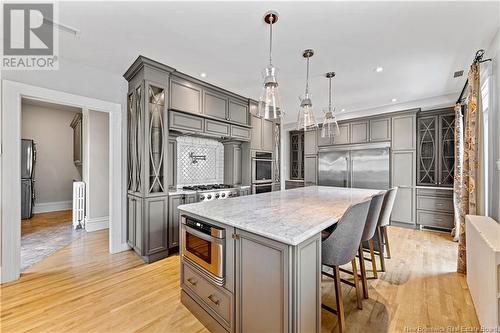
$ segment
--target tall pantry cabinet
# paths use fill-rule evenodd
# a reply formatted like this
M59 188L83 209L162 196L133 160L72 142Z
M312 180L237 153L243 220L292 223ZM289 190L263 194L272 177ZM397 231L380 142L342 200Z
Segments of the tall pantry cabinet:
M147 263L166 257L168 253L168 187L167 158L165 153L168 149L167 107L168 101L168 87L170 74L174 69L140 56L126 72L124 76L129 83L127 99L127 135L128 139L127 152L128 167L127 182L127 242Z

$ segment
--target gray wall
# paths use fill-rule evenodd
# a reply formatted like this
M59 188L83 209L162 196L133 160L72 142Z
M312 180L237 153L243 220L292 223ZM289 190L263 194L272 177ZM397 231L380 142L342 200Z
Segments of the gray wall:
M59 107L48 105L33 105L32 102L22 100L22 127L21 132L22 138L35 140L37 147L37 160L35 168L35 185L36 199L35 204L68 201L72 201L72 185L73 179L80 180L82 175L73 163L73 131L70 124L76 112L82 112L76 108L63 107Z
M93 111L89 110L87 126L88 140L88 146L84 149L88 149L88 160L83 161L88 164L89 176L87 181L88 191L87 218L92 219L109 216L109 114L104 112Z

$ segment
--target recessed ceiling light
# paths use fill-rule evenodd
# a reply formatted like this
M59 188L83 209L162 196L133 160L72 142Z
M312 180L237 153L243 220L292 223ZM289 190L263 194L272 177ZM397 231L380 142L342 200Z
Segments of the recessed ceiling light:
M344 112L345 110L345 108L341 109L341 112Z
M376 67L374 71L378 73L383 71L384 70L383 67L377 67L377 69Z
M396 102L397 100L398 99L394 98L393 97L392 102Z
M207 74L203 72L199 74L201 75L200 76L204 78L208 75Z

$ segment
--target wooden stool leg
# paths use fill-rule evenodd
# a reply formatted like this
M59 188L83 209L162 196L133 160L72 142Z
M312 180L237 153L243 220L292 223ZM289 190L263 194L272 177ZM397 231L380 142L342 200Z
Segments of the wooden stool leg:
M363 309L362 305L362 301L359 289L359 279L357 271L356 262L355 258L351 261L353 274L354 280L355 290L356 294L357 304L358 309L362 310Z
M343 333L345 330L344 306L343 304L341 288L340 273L339 267L335 265L334 270L334 282L336 298L337 312L338 323L339 329L339 333Z
M373 274L376 279L378 279L378 274L376 265L376 261L374 249L373 240L370 239L368 242L369 246L370 254L371 258L372 268Z
M385 262L385 245L384 245L381 231L381 227L378 227L377 230L378 241L379 247L379 256L381 268L381 271L384 272L386 271Z
M387 227L385 226L383 227L384 239L384 244L386 248L387 252L387 258L391 259L391 255L389 243L387 231Z
M361 275L361 279L363 290L363 295L365 299L369 299L368 292L368 286L366 272L364 258L363 252L362 245L360 244L358 252L359 256L360 266Z

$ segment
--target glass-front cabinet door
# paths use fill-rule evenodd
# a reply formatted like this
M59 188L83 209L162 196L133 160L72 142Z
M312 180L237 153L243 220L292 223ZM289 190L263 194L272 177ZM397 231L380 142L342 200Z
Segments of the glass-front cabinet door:
M417 184L421 185L437 185L437 148L438 144L437 135L437 116L431 116L429 117L423 117L418 119L418 150L419 148Z
M438 184L444 186L453 186L455 160L454 153L454 143L455 141L454 136L455 116L451 114L439 116L439 135L440 139L439 150L439 157L440 155L438 174Z

